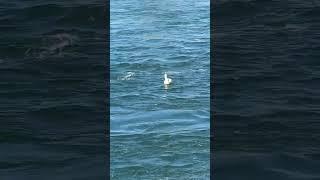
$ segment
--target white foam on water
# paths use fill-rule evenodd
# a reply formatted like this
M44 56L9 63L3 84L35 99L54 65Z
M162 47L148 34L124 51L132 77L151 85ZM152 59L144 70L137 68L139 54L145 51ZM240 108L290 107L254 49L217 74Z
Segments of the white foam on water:
M135 75L135 73L133 72L126 72L124 76L118 77L118 80L123 80L121 81L128 80L133 80Z

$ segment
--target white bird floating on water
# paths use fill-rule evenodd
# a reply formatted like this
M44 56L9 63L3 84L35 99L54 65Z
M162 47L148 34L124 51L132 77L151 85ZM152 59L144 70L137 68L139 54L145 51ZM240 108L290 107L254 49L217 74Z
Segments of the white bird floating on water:
M168 78L167 74L165 71L164 78L164 85L167 85L171 84L172 80L171 78Z

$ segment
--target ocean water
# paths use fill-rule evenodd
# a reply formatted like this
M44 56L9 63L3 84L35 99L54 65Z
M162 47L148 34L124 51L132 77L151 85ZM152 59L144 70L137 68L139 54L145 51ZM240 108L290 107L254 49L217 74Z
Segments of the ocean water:
M179 0L175 1L169 0L160 1L146 0L111 0L110 16L111 20L110 27L111 64L110 69L110 108L111 140L110 151L111 179L209 179L210 135L210 99L210 41L209 10L210 4L208 0ZM168 72L169 77L173 79L173 84L166 89L163 84L163 73Z
M69 1L52 0L48 1L2 1L0 5L0 172L0 180L23 179L29 180L42 179L106 179L108 172L105 134L107 125L107 100L105 75L108 70L107 61L105 2L77 0ZM232 180L269 179L281 180L292 179L319 179L320 154L319 95L319 14L320 4L316 1L217 0L213 2L214 40L215 53L211 61L214 74L214 90L213 103L215 135L213 142L214 148L214 179ZM113 0L111 4L111 111L111 179L209 179L209 102L208 98L209 78L209 3L205 1L135 1ZM166 70L175 83L166 90L162 86L162 76Z
M18 179L29 180L65 180L98 179L105 180L108 174L107 167L107 139L106 135L107 123L107 110L106 73L108 69L107 62L107 35L105 23L106 3L101 1L83 1L79 0L67 1L54 0L44 1L20 1L16 0L8 1L0 0L0 142L0 180L14 180Z
M320 23L319 19L320 5L318 1L306 1L290 0L286 1L274 0L270 1L260 0L219 0L214 2L212 11L214 24L214 50L213 62L214 89L213 93L214 129L214 180L249 180L254 179L265 180L285 180L290 179L309 180L320 179L319 167L320 163L320 114L319 87L320 83L319 38Z

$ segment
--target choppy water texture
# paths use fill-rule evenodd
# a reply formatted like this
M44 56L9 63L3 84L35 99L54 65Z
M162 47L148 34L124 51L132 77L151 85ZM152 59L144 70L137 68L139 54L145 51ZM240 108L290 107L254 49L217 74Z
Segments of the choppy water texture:
M209 76L209 1L179 0L175 1L169 0L160 1L146 0L111 0L111 7L111 100L111 179L209 179L209 87ZM173 78L173 84L166 90L163 85L163 72L168 72L169 77Z
M100 1L85 1L75 0L70 2L57 0L43 1L20 1L14 0L8 1L0 0L0 7L0 142L0 180L7 180L23 179L28 180L55 180L106 179L107 173L106 114L106 87L105 74L108 69L106 59L107 55L105 19L105 2Z
M262 180L311 179L320 179L319 167L320 163L320 118L319 114L320 108L319 100L320 94L319 47L320 43L319 34L319 22L320 5L318 1L303 1L291 0L287 1L241 0L235 1L227 0L215 1L213 12L215 45L214 65L214 96L215 100L214 107L215 115L214 122L215 126L214 155L214 179L221 180L241 180L258 179Z

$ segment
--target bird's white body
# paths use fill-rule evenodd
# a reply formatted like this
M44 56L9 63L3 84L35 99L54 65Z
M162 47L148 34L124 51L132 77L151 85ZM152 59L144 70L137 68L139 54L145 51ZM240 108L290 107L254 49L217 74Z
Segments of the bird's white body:
M167 85L168 85L172 83L172 79L168 78L167 73L165 73L164 76L164 84Z

